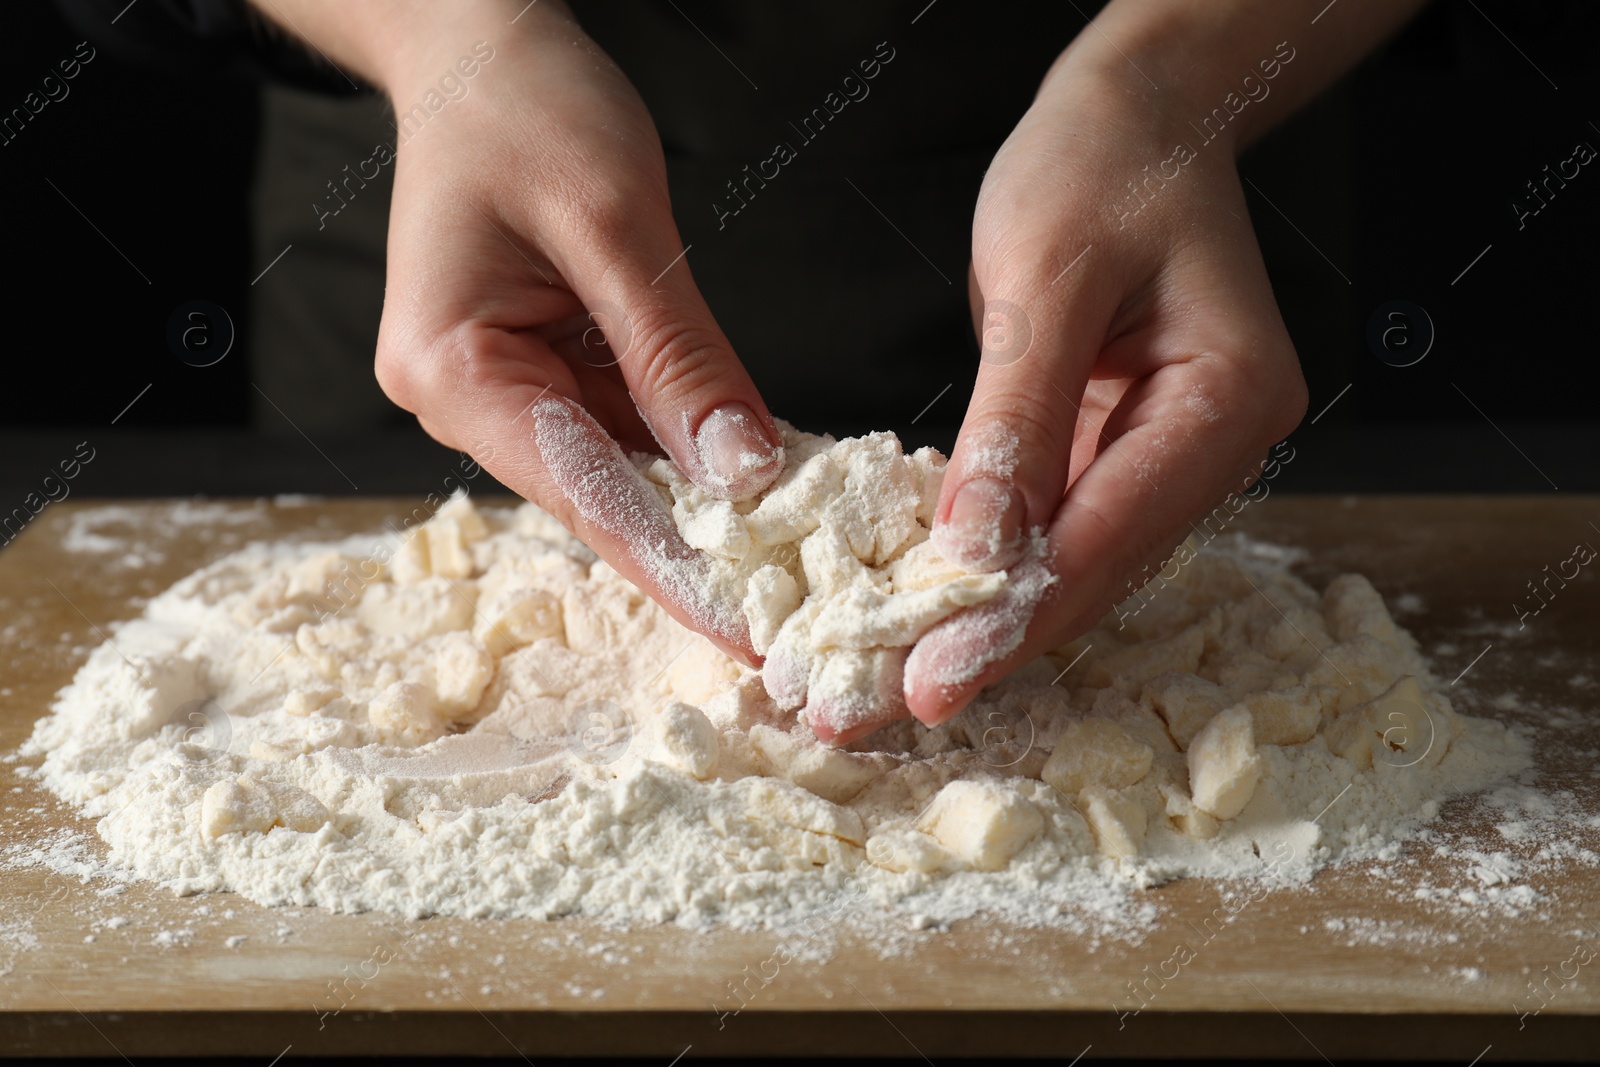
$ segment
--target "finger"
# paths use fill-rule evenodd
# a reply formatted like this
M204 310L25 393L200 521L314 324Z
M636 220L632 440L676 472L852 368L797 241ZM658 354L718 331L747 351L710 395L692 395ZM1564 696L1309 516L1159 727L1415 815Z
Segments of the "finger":
M904 698L904 671L907 649L883 649L859 655L857 664L866 668L835 673L826 667L807 693L806 703L799 713L820 741L836 746L844 745L869 734L896 720L907 718L911 714ZM871 681L862 685L863 676Z
M566 363L581 393L581 403L626 451L660 454L659 444L646 425L620 371L600 324L600 316L581 313L537 331Z
M711 313L692 278L687 256L664 196L632 190L601 201L591 210L585 237L552 256L579 297L604 328L615 357L642 416L665 451L698 486L715 496L736 500L748 498L770 485L783 468L782 437L758 392Z
M913 646L905 667L905 699L911 714L927 726L935 726L958 714L983 687L1022 660L1018 657L1043 620L1049 619L1048 600L1061 596L1062 586L1045 558L1029 558L1009 569L1007 586L991 601L963 611L935 626Z
M1055 272L1019 254L998 269L976 271L981 362L975 387L936 508L933 538L942 555L972 570L1002 570L1021 558L1028 531L1047 524L1061 500L1068 477L1081 397L1116 310L1121 288L1110 270L1096 271L1082 261L1052 284Z
M630 395L622 381L584 367L568 367L572 374L572 386L560 394L576 396L581 404L624 451L630 453L654 453L656 443L640 418ZM418 421L424 431L445 447L460 451L470 451L472 442L459 440L448 426L425 414L418 414ZM552 378L561 379L562 375L552 374Z
M691 548L682 538L661 495L586 411L571 400L546 395L531 402L528 414L541 475L568 505L568 517L591 546L595 539L612 547L607 560L630 580L660 592L660 600L679 621L716 641L726 651L733 651L748 664L756 661L745 619L737 601L730 601L712 578L709 557Z
M825 707L809 710L805 718L817 738L825 744L836 747L845 746L874 733L893 722L912 717L902 698L898 703L898 708L878 708L867 717L854 720L845 725L838 717L836 710Z
M681 623L708 636L726 652L747 663L756 663L742 612L712 590L705 559L683 541L664 502L602 426L579 403L586 399L610 409L614 426L631 404L619 387L608 401L600 378L565 363L524 319L544 317L540 294L531 288L516 301L460 322L450 312L453 295L435 293L429 276L413 270L417 257L391 256L391 290L412 312L411 317L386 316L380 329L377 367L386 393L418 415L425 429L438 440L467 451L506 486L550 512L625 577L641 587Z
M1127 580L1193 532L1205 535L1193 522L1238 483L1240 469L1289 432L1305 412L1305 389L1291 361L1275 381L1222 357L1204 357L1170 367L1131 386L1105 420L1104 434L1113 443L1094 458L1074 483L1048 532L1049 554L1044 560L1029 560L1009 575L1008 589L994 601L942 623L920 640L907 661L907 704L921 721L937 724L959 711L986 683L1087 628L1124 597ZM1040 590L1038 577L1029 582L1025 572L1036 566L1057 580ZM1229 414L1216 420L1195 417L1195 405Z

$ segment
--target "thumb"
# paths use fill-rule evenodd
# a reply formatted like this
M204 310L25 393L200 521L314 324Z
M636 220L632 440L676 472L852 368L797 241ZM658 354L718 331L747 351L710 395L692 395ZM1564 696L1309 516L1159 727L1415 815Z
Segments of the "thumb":
M932 537L943 555L973 570L1004 570L1021 559L1029 531L1047 525L1059 506L1072 469L1084 391L1117 303L1117 288L1107 277L1080 275L1053 287L1020 270L994 270L987 279L973 275L969 281L981 353L980 370L942 488Z
M566 273L578 296L605 332L610 358L615 360L644 420L662 447L696 485L716 497L735 500L746 499L769 486L784 467L782 436L753 383L711 314L690 273L687 254L665 204L644 202L620 220L608 219L599 224L601 239L586 243Z

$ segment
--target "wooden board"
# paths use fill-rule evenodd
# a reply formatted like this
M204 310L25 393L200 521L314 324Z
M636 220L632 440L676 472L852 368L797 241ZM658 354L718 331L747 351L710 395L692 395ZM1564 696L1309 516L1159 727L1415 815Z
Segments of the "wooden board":
M1541 900L1514 918L1498 907L1442 909L1410 897L1415 882L1460 880L1425 847L1413 846L1397 862L1326 870L1305 889L1275 891L1243 912L1158 991L1137 1017L1129 990L1220 903L1218 884L1190 879L1147 891L1162 913L1139 944L1033 932L1021 938L977 921L921 935L912 949L887 958L851 939L826 963L789 962L738 1016L717 1017L730 983L774 956L771 935L654 929L620 933L579 921L408 920L260 907L228 894L178 899L145 885L89 883L37 869L0 871L0 1050L82 1055L344 1053L546 1055L603 1053L668 1057L839 1052L927 1057L1016 1054L1062 1057L1203 1056L1374 1057L1452 1060L1591 1059L1600 1053L1600 958L1555 990L1536 1017L1527 984L1560 970L1580 943L1600 951L1600 870L1582 866L1526 878ZM1236 528L1313 552L1303 574L1316 585L1345 569L1366 572L1388 598L1417 597L1403 616L1446 679L1471 666L1457 688L1465 708L1492 714L1491 699L1508 691L1569 714L1536 748L1547 786L1570 788L1590 811L1600 811L1595 755L1600 751L1600 686L1571 683L1600 673L1600 585L1594 564L1517 633L1512 601L1583 539L1600 545L1600 501L1593 497L1273 498L1245 510ZM219 505L232 521L173 525L170 502L88 514L94 502L51 505L0 558L0 749L12 753L106 628L186 572L254 538L365 532L410 511L411 501L323 501ZM94 832L16 768L5 766L3 844L10 851L71 831ZM67 551L63 543L76 516L145 557L139 568L117 565L124 552ZM1437 825L1493 848L1507 847L1469 800L1448 803ZM328 991L353 973L341 1000Z

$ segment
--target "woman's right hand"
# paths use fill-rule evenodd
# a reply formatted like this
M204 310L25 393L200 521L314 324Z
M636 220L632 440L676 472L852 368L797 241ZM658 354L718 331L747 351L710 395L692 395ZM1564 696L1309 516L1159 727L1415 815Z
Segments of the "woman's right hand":
M382 86L395 106L399 144L388 243L388 277L375 366L380 385L439 442L472 455L504 484L543 507L678 619L747 661L755 659L739 605L718 605L702 589L703 559L682 541L668 513L620 450L665 451L698 486L718 497L740 499L765 489L783 468L782 436L697 289L671 212L663 153L648 113L631 84L557 0L472 0L440 6L357 0L332 12L310 0L262 0L264 12L307 23L318 46Z

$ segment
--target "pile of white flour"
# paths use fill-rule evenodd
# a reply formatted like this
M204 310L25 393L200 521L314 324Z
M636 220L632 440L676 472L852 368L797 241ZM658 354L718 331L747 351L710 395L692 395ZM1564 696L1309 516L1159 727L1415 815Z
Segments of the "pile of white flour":
M937 730L905 720L842 749L822 745L793 709L824 698L844 706L881 686L918 632L998 593L1004 575L969 575L939 559L926 538L944 459L925 450L907 458L889 434L841 441L790 434L788 471L763 498L737 505L702 498L665 462L639 461L688 543L712 556L768 662L764 680L678 624L534 506L480 510L458 497L416 531L315 545L254 544L182 580L96 650L29 741L48 787L96 819L112 863L185 892L232 890L262 903L484 916L593 915L624 923L788 924L803 916L861 911L939 925L977 913L1038 925L1137 913L1130 889L1187 874L1301 880L1326 862L1385 854L1434 816L1445 798L1502 783L1529 764L1527 745L1503 725L1455 714L1412 641L1364 577L1342 576L1320 595L1289 574L1284 555L1242 542L1201 552L1086 635L1023 667Z

